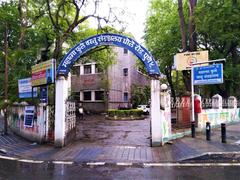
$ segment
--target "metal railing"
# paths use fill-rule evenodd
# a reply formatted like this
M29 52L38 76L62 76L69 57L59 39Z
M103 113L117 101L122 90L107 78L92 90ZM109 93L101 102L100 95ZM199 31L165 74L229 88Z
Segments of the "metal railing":
M70 101L66 101L66 111L65 122L66 120L65 132L66 134L72 130L74 127L75 129L76 123L76 117L75 110L76 112L75 102Z

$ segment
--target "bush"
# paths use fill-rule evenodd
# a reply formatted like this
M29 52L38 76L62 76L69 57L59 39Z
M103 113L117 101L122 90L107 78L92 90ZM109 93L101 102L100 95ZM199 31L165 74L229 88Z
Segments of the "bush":
M135 117L139 117L143 115L143 111L142 110L134 109L127 110L123 110L109 109L108 111L108 115L109 117L113 117L116 116L121 118L122 117L129 117L133 116Z

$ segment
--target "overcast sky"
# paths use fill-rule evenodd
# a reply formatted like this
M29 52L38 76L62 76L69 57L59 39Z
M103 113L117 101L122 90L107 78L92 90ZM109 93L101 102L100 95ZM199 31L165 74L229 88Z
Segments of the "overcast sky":
M127 32L131 32L138 42L143 43L143 41L142 37L144 34L144 24L146 20L146 15L149 3L149 0L103 0L100 5L99 8L100 9L99 13L100 15L104 14L108 14L109 8L110 6L118 14L118 18L125 22L126 24L126 30ZM97 26L95 21L91 21L91 25L93 25ZM125 11L124 15L120 15L122 11ZM116 28L120 28L117 25Z
M127 32L131 32L138 42L143 43L143 41L142 37L144 34L144 23L146 19L146 15L149 3L150 0L102 0L102 1L99 6L99 15L108 15L109 9L109 7L113 8L114 11L118 13L118 18L126 23L126 30ZM90 24L90 25L97 28L97 24L96 21L92 20L91 19ZM86 11L92 12L93 8L94 7L90 5ZM0 2L9 1L7 0L0 0ZM124 15L121 14L122 11L125 11ZM116 24L116 28L119 29L119 28Z

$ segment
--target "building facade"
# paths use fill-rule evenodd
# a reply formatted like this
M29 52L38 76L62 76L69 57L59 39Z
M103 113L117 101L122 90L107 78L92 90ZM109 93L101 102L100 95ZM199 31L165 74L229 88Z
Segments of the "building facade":
M72 75L71 80L71 90L75 97L78 102L82 104L84 111L95 112L104 112L108 109L129 108L131 107L131 88L133 84L142 86L149 85L150 82L146 76L139 72L136 66L137 57L127 50L119 47L114 47L114 51L116 52L116 63L111 66L103 72L104 71L99 70L98 65L94 62L83 64L78 64L74 66L75 71Z

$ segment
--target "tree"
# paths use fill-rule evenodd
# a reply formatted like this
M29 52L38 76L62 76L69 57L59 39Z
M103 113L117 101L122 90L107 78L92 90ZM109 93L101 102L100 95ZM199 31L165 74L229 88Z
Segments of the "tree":
M147 20L146 35L146 43L156 59L160 59L160 67L162 72L167 69L165 64L172 62L171 56L179 52L201 50L209 50L210 59L226 58L228 60L224 65L224 84L218 85L205 86L201 87L201 91L207 96L211 96L218 93L224 97L227 97L233 95L240 97L238 90L240 86L240 77L239 73L240 53L239 49L240 35L240 18L239 20L240 8L239 1L233 0L220 1L216 0L202 0L198 2L195 0L181 1L183 0L174 1L162 0L160 1L152 0L151 3L149 16ZM190 72L184 71L182 76L187 90L189 90L190 82ZM168 46L169 42L172 42L170 47ZM174 28L176 34L172 33ZM175 76L171 77L168 78L175 78ZM173 7L170 10L169 7ZM168 34L172 34L169 37ZM162 52L168 52L165 54Z
M181 37L179 31L178 13L177 8L177 4L170 0L161 1L157 0L152 0L147 19L146 28L145 40L147 47L155 58L159 63L161 72L166 75L168 82L172 92L173 96L175 96L175 89L172 74L173 58L177 51L178 52L181 47Z
M231 0L224 1L210 0L203 0L199 2L196 11L196 23L199 40L198 47L202 47L210 52L210 59L226 58L227 60L224 66L224 84L218 85L213 86L210 90L211 95L217 93L221 94L223 97L227 97L233 95L240 97L240 94L238 90L240 87L240 77L238 72L240 71L240 55L239 51L240 35L240 29L239 31L240 23L239 15L240 13L240 6L239 1Z
M0 4L0 19L2 23L8 25L8 35L9 45L8 49L9 75L9 96L11 101L17 100L18 96L18 79L29 77L31 76L31 66L41 61L45 61L53 57L60 59L62 55L71 47L83 39L90 36L95 35L100 32L111 31L116 31L112 28L108 27L102 28L97 30L89 27L88 23L88 19L92 17L98 19L99 21L104 20L117 19L113 16L107 17L100 17L96 11L98 6L99 0L83 0L79 1L51 0L42 0L38 1L26 0L15 1L5 2ZM110 50L105 47L101 47L94 50L97 53L92 54L93 51L85 55L94 58L94 56L99 60L99 64L104 67L111 63L113 58L108 58ZM87 15L81 14L84 8L90 5L92 2L96 9L91 13ZM0 73L4 73L3 64L4 61L0 61ZM1 85L0 90L0 102L2 102L3 88ZM0 26L0 33L4 35L5 30L4 26ZM5 46L2 39L0 48ZM0 53L0 58L4 59L4 54ZM3 80L3 76L1 76L0 80ZM112 10L109 14L113 15ZM103 49L107 50L100 52Z
M180 25L181 36L182 48L182 52L188 51L192 52L197 50L197 37L195 29L195 25L194 16L195 8L197 4L197 0L188 0L188 16L186 17L184 14L183 0L178 0L178 10ZM187 91L190 91L191 89L191 83L190 75L189 71L185 70L183 72L182 70L184 83ZM186 18L189 18L188 19L188 27L186 23Z
M108 17L103 17L99 15L98 11L98 7L101 2L100 0L78 0L80 1L73 0L69 1L63 0L46 0L43 4L46 8L47 15L50 21L50 25L53 30L54 38L54 47L53 58L59 60L62 56L62 47L64 43L68 41L68 40L75 32L79 32L83 30L87 22L91 18L96 18L99 22L104 21L105 23L109 23L117 20L116 16L113 13L111 9L109 9L109 13ZM85 13L88 6L92 6L92 12Z
M134 84L133 84L131 88L131 103L133 108L137 108L136 107L141 104L147 104L145 105L149 104L150 94L150 87L148 86L144 86L144 87Z

